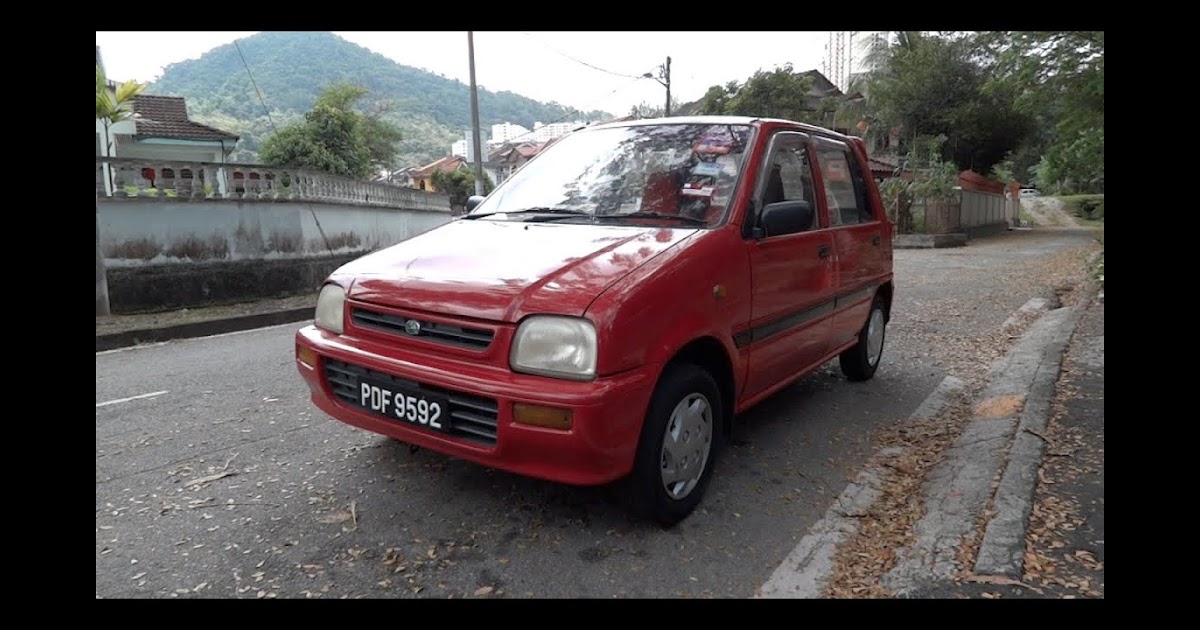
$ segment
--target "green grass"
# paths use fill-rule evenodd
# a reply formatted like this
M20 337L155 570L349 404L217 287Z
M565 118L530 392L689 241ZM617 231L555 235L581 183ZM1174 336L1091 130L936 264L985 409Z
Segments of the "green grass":
M1033 214L1025 209L1023 207L1020 211L1020 218L1022 225L1031 226L1036 224L1036 220Z

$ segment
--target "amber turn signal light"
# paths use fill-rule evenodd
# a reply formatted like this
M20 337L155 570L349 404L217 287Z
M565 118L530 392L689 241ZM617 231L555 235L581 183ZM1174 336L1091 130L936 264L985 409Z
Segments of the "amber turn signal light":
M305 346L297 345L296 356L301 362L311 367L315 367L317 362L317 354L311 349Z
M513 410L514 421L520 424L563 430L569 430L572 425L572 415L570 410L515 403Z

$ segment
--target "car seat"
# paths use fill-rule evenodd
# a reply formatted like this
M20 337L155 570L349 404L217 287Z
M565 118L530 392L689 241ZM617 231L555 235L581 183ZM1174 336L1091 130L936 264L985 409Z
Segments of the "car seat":
M679 210L679 193L681 186L680 175L677 171L671 170L669 171L657 171L649 174L644 188L640 210L644 212L650 212L676 214Z

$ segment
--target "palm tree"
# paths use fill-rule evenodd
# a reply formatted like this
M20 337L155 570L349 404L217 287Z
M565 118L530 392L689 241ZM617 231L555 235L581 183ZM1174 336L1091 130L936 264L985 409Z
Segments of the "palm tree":
M111 156L112 150L112 141L110 130L113 124L134 118L133 105L134 98L145 90L146 85L131 80L111 87L100 64L96 66L96 119L102 122L104 130L105 155Z
M96 95L96 119L102 122L104 130L104 154L109 157L112 152L112 141L110 129L113 124L133 118L132 100L147 87L132 80L110 89L103 67L97 62ZM97 189L96 230L96 315L105 317L111 313L108 294L106 271L103 254L100 243L99 202L99 192ZM109 187L113 186L111 169L105 164L105 174Z
M894 61L901 56L908 54L921 47L926 38L926 33L919 31L890 31L886 32L875 32L859 39L855 45L860 53L860 63L864 70L852 77L847 89L848 94L860 94L864 98L849 100L843 104L838 116L847 119L857 119L859 131L867 138L874 134L889 134L891 130L878 128L879 117L877 109L871 101L871 87L879 82L894 78Z

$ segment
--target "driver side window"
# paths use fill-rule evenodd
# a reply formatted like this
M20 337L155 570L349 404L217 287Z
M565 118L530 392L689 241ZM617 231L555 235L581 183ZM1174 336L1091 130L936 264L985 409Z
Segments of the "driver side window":
M817 228L815 191L813 173L807 150L807 136L792 132L782 132L776 137L770 160L763 166L761 191L755 221L761 219L763 209L774 203L786 201L802 201L810 203L813 210L811 224L799 231L811 230Z
M772 172L778 174L779 186L778 192L781 198L763 202L770 203L777 201L807 201L815 204L815 198L812 171L805 146L798 146L778 151L775 155L772 165Z

